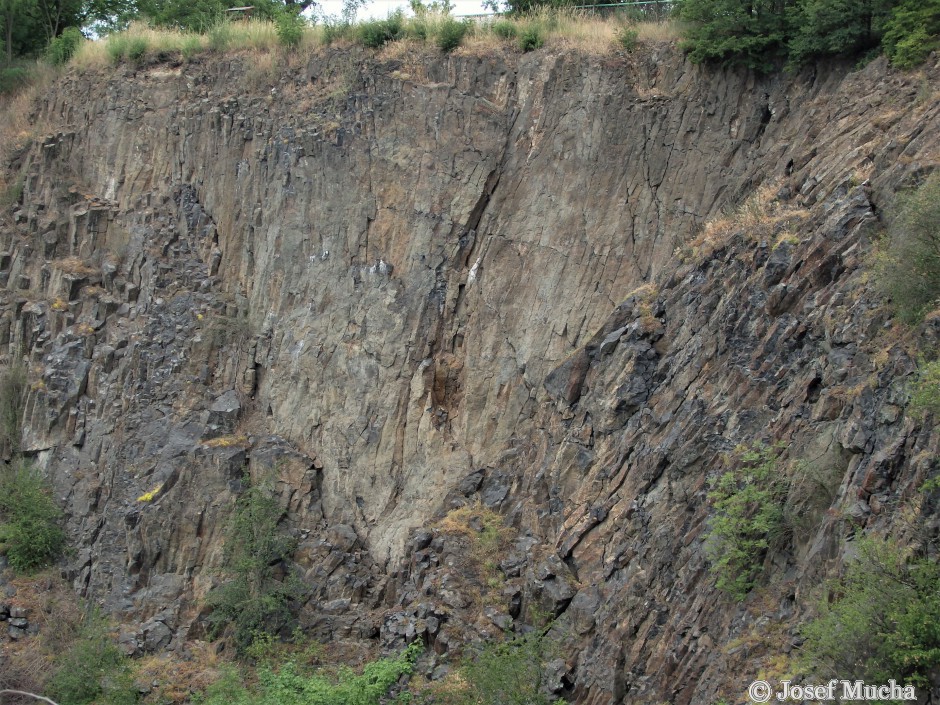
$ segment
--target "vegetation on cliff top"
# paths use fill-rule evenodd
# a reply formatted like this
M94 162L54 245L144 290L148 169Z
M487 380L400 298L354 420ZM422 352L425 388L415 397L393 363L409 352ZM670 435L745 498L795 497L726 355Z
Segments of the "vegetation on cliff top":
M861 57L883 50L895 65L901 68L910 68L925 60L928 54L940 45L940 0L868 0L861 2L842 0L765 0L750 3L743 0L678 0L678 14L687 24L683 45L693 60L737 64L760 70L769 70L786 62L796 66L821 57Z

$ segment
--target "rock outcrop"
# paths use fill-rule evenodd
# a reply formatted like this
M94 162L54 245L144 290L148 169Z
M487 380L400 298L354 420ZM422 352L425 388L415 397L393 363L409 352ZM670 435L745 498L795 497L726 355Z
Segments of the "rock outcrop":
M25 191L3 231L0 337L10 358L24 356L32 370L21 445L51 476L78 553L68 560L75 587L136 628L128 650L165 648L202 634L201 599L218 580L226 522L246 475L273 477L288 526L300 541L295 560L311 593L300 623L321 639L381 639L389 646L421 636L438 654L522 622L530 604L557 615L565 656L555 667L558 689L580 702L698 702L743 689L748 652L722 648L769 617L790 640L808 591L841 557L842 540L858 527L892 524L905 505L936 532L936 511L916 490L937 460L938 434L905 412L905 379L915 365L869 281L864 258L895 193L937 165L940 102L930 80L890 72L884 65L770 79L693 67L669 46L634 56L593 58L575 54L378 56L353 49L328 51L277 76L256 76L238 58L71 75L57 84L39 111L62 128L20 157ZM825 475L829 494L806 508L807 526L769 560L762 616L717 594L703 554L707 482L737 444L785 442L784 461L808 463ZM514 532L487 605L466 564L466 538L429 530L434 519L455 506L475 503L505 515ZM743 205L723 226L699 235L702 224ZM931 346L938 331L928 324L917 333Z

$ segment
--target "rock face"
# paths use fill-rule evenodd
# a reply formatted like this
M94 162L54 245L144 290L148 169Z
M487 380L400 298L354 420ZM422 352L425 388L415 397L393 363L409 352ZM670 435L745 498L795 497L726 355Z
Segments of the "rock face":
M829 473L832 496L811 512L810 526L766 565L774 583L764 613L789 626L807 592L841 556L840 542L857 527L889 525L935 461L939 436L905 413L904 378L915 365L866 278L865 255L894 192L937 164L940 104L912 77L894 74L877 62L857 73L834 70L777 80L695 68L668 46L638 57L411 55L386 60L354 49L324 53L276 78L256 75L237 59L67 77L48 95L39 112L62 128L19 158L26 188L3 232L1 339L11 359L23 352L32 372L21 447L49 472L79 552L68 563L76 587L137 628L129 649L159 649L201 634L200 601L218 579L225 524L246 475L274 477L288 527L301 539L295 559L311 595L300 622L320 638L408 640L421 635L439 655L477 634L498 634L537 605L561 618L566 658L555 665L558 689L580 702L704 702L727 689L743 693L742 653L721 646L754 628L754 610L720 597L703 555L707 481L739 443L785 441L787 461L811 461ZM500 604L483 606L460 564L463 540L426 530L435 515L475 500L506 515L517 537L500 561ZM744 203L719 236L696 236L703 222Z

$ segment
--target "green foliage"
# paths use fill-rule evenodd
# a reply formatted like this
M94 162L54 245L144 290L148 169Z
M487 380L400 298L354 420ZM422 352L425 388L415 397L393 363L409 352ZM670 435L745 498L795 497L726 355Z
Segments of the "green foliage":
M0 524L0 548L6 555L12 568L17 571L25 572L32 571L50 563L60 554L65 542L65 536L59 524L61 512L50 496L50 491L45 481L37 471L23 461L19 461L0 475L0 514L3 520Z
M231 671L209 688L201 701L202 705L378 705L402 676L412 673L415 662L421 651L420 643L414 642L399 657L382 659L368 663L360 675L348 668L341 668L335 678L329 678L324 672L310 672L289 660L278 668L266 665L258 669L256 687L250 689L241 684L236 674Z
M0 195L0 208L7 208L18 203L23 196L23 178L21 175L12 183L7 186ZM2 388L7 383L0 380L0 405L3 404L3 396L8 394L8 391ZM11 372L8 369L0 379L3 380ZM23 379L25 382L25 374L21 367L18 372L24 376ZM22 394L22 389L19 393Z
M322 38L325 45L329 46L337 41L345 39L351 39L355 33L355 28L351 23L344 21L325 21L323 27Z
M682 47L694 62L718 62L731 65L742 65L752 69L769 70L781 55L787 39L785 14L782 7L787 4L772 0L756 0L749 2L742 0L680 0L678 7L679 18L688 24Z
M552 701L542 690L543 674L546 664L554 655L557 647L547 635L549 626L502 642L487 644L472 658L468 658L460 670L469 687L460 700L467 705L481 703L487 705L546 705Z
M793 66L824 56L859 56L883 48L896 66L908 68L923 61L932 50L940 45L940 0L678 0L678 16L687 23L683 47L695 62L717 62L765 71L772 68L786 57Z
M793 9L790 22L794 28L794 34L789 43L790 61L795 64L800 64L811 58L830 55L837 56L852 56L879 46L884 25L896 0L807 0L801 0Z
M923 62L931 51L940 48L940 0L903 0L894 10L885 24L883 42L885 52L894 66L903 69L911 68Z
M519 49L523 52L527 52L536 50L544 46L545 34L541 24L535 21L532 21L523 26L518 35L518 43Z
M84 38L80 30L75 27L69 27L64 30L61 35L51 41L46 50L46 57L49 62L54 65L62 65L68 62L77 50Z
M278 526L283 511L264 487L248 487L238 500L225 540L225 565L231 580L210 593L207 602L213 609L209 619L213 635L219 636L229 624L233 625L236 648L242 653L257 639L259 633L276 634L288 626L292 618L290 603L302 593L300 583L292 576L279 580L275 568L290 556L296 545L296 541Z
M90 614L78 637L63 655L56 659L57 667L49 682L49 695L58 702L73 705L85 705L92 702L102 705L131 705L137 702L137 695L133 686L133 677L127 661L108 635L104 621L95 614Z
M226 20L222 20L211 27L207 33L209 46L212 51L217 52L223 52L228 48L232 41L233 34L230 23Z
M708 495L714 510L709 526L706 542L706 552L717 579L717 587L742 601L752 587L761 570L763 556L773 540L781 534L783 527L783 503L787 495L787 484L777 467L777 448L757 445L751 448L738 448L739 461L734 468L725 472L714 481Z
M932 362L922 362L915 378L911 395L910 408L916 413L923 414L930 413L940 417L940 359Z
M935 173L905 198L900 199L899 213L889 222L887 243L876 261L876 273L880 288L890 299L898 315L905 323L918 324L927 312L937 307L940 296L940 173Z
M512 40L516 38L518 32L516 24L510 20L500 19L492 22L491 30L496 36L506 40Z
M100 705L132 705L137 702L137 693L134 688L132 673L127 661L108 634L105 623L95 615L91 615L74 644L56 660L58 666L49 681L48 688L50 696L58 702L74 705L86 705L91 702Z
M276 32L280 43L285 47L289 49L294 49L299 46L303 38L306 22L303 17L288 10L277 15L276 22Z
M940 565L924 558L911 559L907 552L891 541L873 538L858 540L858 559L849 564L843 581L829 585L829 598L821 603L819 616L804 628L803 657L807 668L822 676L864 680L870 683L885 683L890 679L922 687L929 686L929 674L940 662Z
M624 26L617 32L616 37L621 48L628 52L632 52L637 48L639 32L635 28L628 26Z
M6 368L0 377L0 451L6 459L18 453L20 441L23 407L26 389L26 371L21 365L16 365ZM22 182L19 182L18 190L22 191ZM20 198L17 193L16 199Z
M357 34L361 43L370 48L380 48L387 43L397 40L404 35L404 17L400 11L390 14L386 20L372 20L361 23L357 28Z
M6 67L0 67L0 96L10 95L14 94L29 83L30 73L29 69L24 66L8 66Z
M448 17L444 19L439 28L436 40L438 47L445 52L449 52L459 47L465 36L471 31L473 26L472 22L468 20L458 21Z

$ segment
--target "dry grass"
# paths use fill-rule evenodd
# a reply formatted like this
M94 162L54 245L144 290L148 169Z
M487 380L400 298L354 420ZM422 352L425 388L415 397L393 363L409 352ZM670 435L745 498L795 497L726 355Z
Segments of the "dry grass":
M25 638L18 641L4 641L0 662L6 661L0 671L0 688L14 688L35 692L42 692L54 669L56 656L67 650L78 636L83 614L79 600L62 578L57 575L53 568L41 573L30 576L16 578L11 581L16 589L16 596L10 601L12 605L27 609L29 622L39 626L39 636Z
M271 55L280 54L289 59L296 57L301 61L329 43L326 27L319 25L306 28L300 46L291 52L284 51L279 42L274 24L263 19L221 24L202 35L169 29L155 29L139 23L132 24L128 30L101 40L84 42L70 64L81 70L93 70L117 63L171 55L187 59L197 54L213 51L243 53L259 64L253 72L250 83L257 84L270 80L276 73L271 71L275 61ZM602 18L582 10L562 9L544 9L527 16L509 19L519 32L528 27L537 26L548 48L571 49L596 54L609 53L618 50L617 34L626 24L615 18ZM406 18L404 26L405 37L380 50L384 58L397 58L416 45L433 44L449 16L429 12L420 17ZM502 39L492 33L493 20L476 21L472 32L465 38L461 50L474 55L515 45L515 40ZM670 41L678 38L678 25L673 21L660 22L641 22L628 25L636 31L640 44ZM351 41L347 38L332 41L341 45ZM135 47L128 56L129 47Z
M202 442L202 445L208 448L225 448L241 446L247 446L249 443L247 436L241 435L228 435L207 440Z
M32 115L37 97L43 94L59 74L58 70L42 62L37 62L29 67L29 80L27 86L11 97L5 96L0 103L0 164L6 164L15 153L24 148L38 137L50 132L50 126L44 121L37 121ZM10 193L16 186L16 178L0 170L0 194Z
M52 266L70 275L84 277L96 274L98 270L89 263L84 261L76 256L70 256L52 261Z
M782 229L774 242L775 247L787 242L793 244L800 240L794 232L794 227L809 216L807 210L786 205L775 200L780 185L776 182L760 186L738 207L706 223L697 236L676 250L684 261L701 262L713 256L715 252L725 247L736 234L741 234L750 241L757 242L773 233L777 228Z
M204 691L221 676L221 668L225 662L217 655L215 646L202 642L188 642L184 654L168 653L156 654L143 657L137 662L135 670L135 679L148 684L157 684L152 691L143 701L147 702L158 702L164 705L188 702L194 693Z

